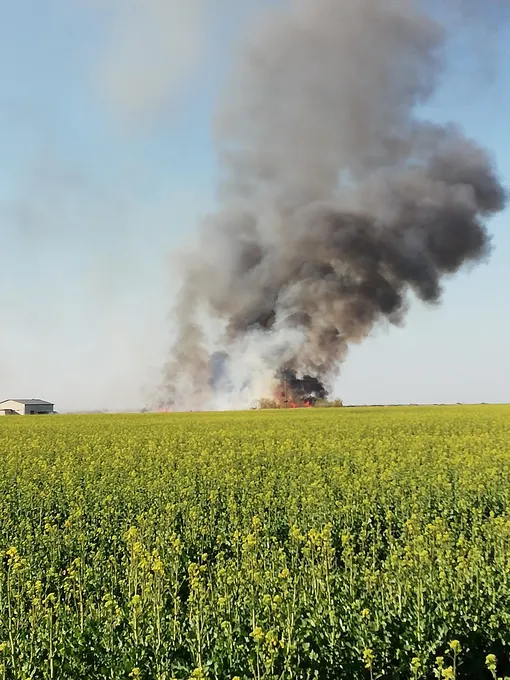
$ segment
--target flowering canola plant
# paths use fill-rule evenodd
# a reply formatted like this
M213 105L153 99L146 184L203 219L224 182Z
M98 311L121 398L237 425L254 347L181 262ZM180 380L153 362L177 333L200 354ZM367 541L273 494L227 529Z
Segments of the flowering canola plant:
M0 430L0 678L54 678L227 679L496 678L508 673L508 646L510 642L510 406L290 410L224 414L163 414L4 418Z

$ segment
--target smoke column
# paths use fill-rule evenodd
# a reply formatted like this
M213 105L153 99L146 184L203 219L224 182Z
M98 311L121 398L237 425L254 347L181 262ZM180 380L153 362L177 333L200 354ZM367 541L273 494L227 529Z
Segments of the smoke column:
M295 0L263 17L256 25L237 62L221 102L216 122L217 143L222 165L218 212L205 219L199 230L197 248L181 260L182 288L174 313L178 331L162 384L161 401L183 408L243 408L270 394L276 373L287 370L316 377L328 386L337 375L351 343L361 342L378 322L403 323L411 292L429 305L441 300L442 280L465 265L481 262L491 251L485 219L504 208L505 194L487 153L453 124L437 125L422 119L416 110L433 95L442 73L449 36L446 23L439 21L416 0ZM223 321L222 334L209 343L207 318ZM226 352L215 365L211 383L210 349Z

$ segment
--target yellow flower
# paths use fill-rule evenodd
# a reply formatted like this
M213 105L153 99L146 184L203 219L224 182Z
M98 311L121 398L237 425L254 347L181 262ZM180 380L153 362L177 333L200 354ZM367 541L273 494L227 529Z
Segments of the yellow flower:
M263 628L257 627L252 631L251 635L256 642L261 642L264 638L264 633L262 629Z
M363 657L365 664L365 668L368 669L372 669L374 657L372 648L366 648L363 652Z
M460 653L461 652L461 648L460 643L458 640L452 640L449 644L449 645L452 650L456 655Z
M494 654L490 654L486 656L485 663L488 669L491 673L495 673L496 671L497 658Z
M410 667L413 672L416 673L420 670L421 666L421 662L419 658L417 657L413 657L410 664Z
M164 573L164 566L162 560L158 557L156 557L153 562L152 567L152 571L156 574L163 575Z

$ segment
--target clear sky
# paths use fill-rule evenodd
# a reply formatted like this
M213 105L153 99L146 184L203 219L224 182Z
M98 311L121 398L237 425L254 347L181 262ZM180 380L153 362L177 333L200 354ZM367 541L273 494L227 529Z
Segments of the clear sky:
M103 0L6 0L0 3L0 280L0 398L38 397L55 402L57 410L100 408L120 409L143 406L143 390L152 387L164 360L171 327L168 317L176 281L172 274L172 253L191 238L199 218L213 207L217 169L210 122L232 55L232 46L256 3L230 0ZM490 223L495 248L489 263L447 281L442 306L432 309L414 303L404 328L380 329L349 354L335 392L348 403L455 402L510 401L510 233L507 212ZM450 73L426 113L436 120L454 119L492 151L505 184L510 184L510 49L492 48L490 39L482 48L492 53L491 71L477 74L478 91L467 85L470 63L462 60Z

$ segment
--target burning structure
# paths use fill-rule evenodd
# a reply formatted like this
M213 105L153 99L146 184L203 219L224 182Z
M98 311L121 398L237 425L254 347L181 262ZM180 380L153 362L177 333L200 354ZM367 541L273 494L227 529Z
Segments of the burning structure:
M311 407L315 405L317 400L326 399L328 395L327 391L320 381L316 378L305 374L301 379L297 377L296 373L291 370L284 370L279 373L279 381L274 393L274 400L279 407L291 408L306 407Z
M293 0L272 10L258 22L239 56L215 122L222 170L218 211L202 221L195 251L178 258L183 283L174 311L177 333L161 386L161 402L183 408L244 408L274 394L276 374L280 400L296 399L311 403L330 387L351 344L361 342L378 323L402 324L413 293L422 302L435 305L442 297L442 281L466 265L483 261L491 252L486 220L504 208L506 196L488 153L453 124L439 124L422 118L419 111L434 93L445 66L452 26L449 13L440 2L437 15L428 10L434 4L413 0ZM489 12L497 2L470 3L471 14ZM207 317L222 325L219 333L211 339ZM211 374L211 349L222 349L215 357Z
M315 377L308 375L298 378L296 372L291 369L282 369L274 375L272 383L271 390L267 392L271 397L270 401L280 408L312 407L319 400L327 399L328 392L322 383ZM228 353L221 351L212 354L209 360L209 387L213 393L228 393L232 391L235 378L231 374L232 367ZM250 389L251 381L247 375L243 385L238 385L238 393Z
M308 375L298 378L296 372L291 369L282 368L274 374L271 388L266 391L271 396L270 401L280 408L310 407L315 405L318 400L327 399L328 393L323 384L315 377ZM231 372L237 368L232 365L229 354L223 351L213 352L209 359L209 387L213 393L228 393L233 390L235 379ZM244 383L237 386L237 394L250 389L251 383L250 376L246 376Z

